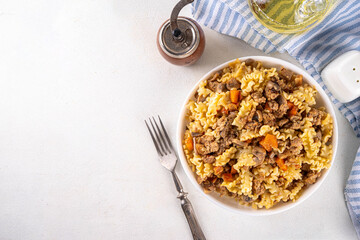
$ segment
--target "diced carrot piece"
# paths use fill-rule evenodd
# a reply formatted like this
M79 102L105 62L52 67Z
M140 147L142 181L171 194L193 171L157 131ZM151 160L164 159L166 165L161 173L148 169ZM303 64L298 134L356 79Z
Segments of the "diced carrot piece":
M193 151L194 150L193 141L192 137L190 136L185 140L185 144L186 146L189 151Z
M231 169L231 174L235 174L239 172L232 166Z
M265 138L264 138L258 143L263 147L264 147L265 150L269 152L273 149L271 148L278 148L278 143L276 138L277 137L271 134L266 134Z
M238 103L239 101L239 97L241 94L240 95L241 91L240 90L232 89L234 90L230 90L230 99L232 103Z
M252 139L249 139L245 141L246 143L250 144L252 141Z
M264 139L259 142L259 143L266 151L270 152L272 148L271 147L265 140L265 137Z
M283 169L281 170L286 171L287 169L287 165L285 165L284 159L278 158L276 158L275 162L276 162L280 169Z
M298 111L298 109L295 105L294 107L292 107L289 111L287 115L289 116L287 117L290 117L296 115Z
M288 108L291 109L295 106L292 102L288 101L287 102Z
M271 147L274 148L278 148L278 144L276 136L270 134L266 134L268 135L264 138L268 137L268 141L269 141Z
M223 171L223 167L221 166L218 166L214 167L214 174L217 175L221 174Z
M230 173L225 173L221 175L223 176L222 177L224 181L228 182L232 182L233 180L233 175Z

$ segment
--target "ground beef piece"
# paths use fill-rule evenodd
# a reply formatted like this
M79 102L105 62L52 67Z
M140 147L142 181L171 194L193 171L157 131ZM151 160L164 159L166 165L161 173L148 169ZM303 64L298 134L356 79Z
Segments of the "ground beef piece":
M205 191L212 192L216 190L216 188L212 182L208 180L204 181L201 185L204 189Z
M262 125L257 121L253 120L254 116L256 112L256 108L252 108L252 109L248 115L247 117L247 121L245 122L247 122L244 126L244 128L250 130L254 130L260 127Z
M220 83L217 85L216 92L219 93L227 91L226 90L226 84L224 83Z
M207 96L199 95L197 91L195 94L195 98L197 103L202 102L204 102L205 101Z
M245 60L245 64L248 66L252 66L250 67L256 68L258 64L258 62L252 59L249 59Z
M286 90L287 84L285 80L283 79L277 79L274 77L270 78L279 85L281 89Z
M291 80L294 73L291 71L282 67L279 72L279 76L284 79L288 81L290 81Z
M263 184L262 183L263 181L262 180L254 179L253 184L253 188L252 190L254 195L259 195L265 192L265 188Z
M255 92L251 94L251 96L254 100L256 102L260 104L265 103L266 101L266 99L261 92Z
M199 155L205 155L210 153L217 152L219 150L219 146L216 142L212 142L206 145L200 144L196 144L195 146L196 150Z
M202 135L204 136L200 137L197 139L199 143L204 144L204 145L209 143L215 141L215 137L210 135Z
M236 159L232 159L227 163L231 166L232 166L236 164L237 162L237 160Z
M282 90L289 92L292 92L294 89L295 85L293 81L288 81L282 78L277 79L273 80L277 83L278 83Z
M271 111L277 111L279 109L279 105L275 100L271 100L267 102L268 105Z
M284 118L279 121L278 122L278 126L281 127L285 125L285 124L289 122L289 119L285 118Z
M229 112L228 119L229 123L231 124L236 117L237 116L237 112L231 112L230 114Z
M317 130L316 133L316 137L318 141L321 141L322 137L322 135L321 130Z
M253 202L254 200L254 199L246 195L241 195L241 199L246 202L249 203Z
M312 124L316 126L321 125L321 121L323 113L320 111L314 108L312 108L308 114L308 117L311 118L312 118Z
M198 183L198 184L202 184L206 179L201 177L202 176L198 176L197 174L196 179Z
M305 172L309 172L310 171L310 167L311 165L307 163L303 163L301 169L301 170Z
M228 125L228 124L224 126L225 127L221 129L220 132L220 136L224 139L228 137L231 131L231 125Z
M244 129L250 130L254 131L258 129L262 126L262 124L256 121L253 121L246 123L244 127Z
M219 149L219 144L215 141L215 137L213 136L208 135L204 135L201 137L196 138L196 142L195 146L197 153L201 155L205 155L210 153L217 152Z
M293 122L291 126L289 127L292 129L297 130L301 128L301 123L299 122Z
M278 118L280 118L284 116L287 112L289 108L287 104L287 101L284 96L280 95L276 98L276 102L277 102L279 106L277 111L276 111L274 115Z
M238 106L235 104L231 103L230 105L229 103L227 107L229 111L236 111L238 110ZM236 113L237 116L237 111Z
M280 86L276 83L272 81L268 81L265 88L265 95L268 100L272 100L277 98L279 95L281 90Z
M211 155L206 155L202 158L204 163L207 163L211 164L215 162L216 161L215 156Z
M259 147L257 146L252 149L252 154L254 155L253 159L256 163L255 167L256 166L260 165L264 162L266 155L266 151L263 147Z
M221 186L219 190L221 191L219 191L220 195L221 196L227 196L229 192L226 187L222 186Z
M290 150L293 155L299 155L301 151L303 148L303 144L301 139L297 137L290 141Z
M256 111L256 108L252 108L249 114L248 113L247 119L248 121L252 121L253 119L253 117Z
M234 139L238 139L238 132L236 128L236 127L231 126L230 128L231 128L228 133L228 135L227 135L222 139L225 143L226 148L227 147L231 147L230 146L233 142Z
M228 116L224 116L219 119L216 124L216 131L218 131L220 136L221 136L223 141L225 142L225 146L228 147L231 143L232 145L232 139L237 138L238 136L238 134L237 127L233 126L232 123L235 118L236 118L237 114L237 112L230 112Z
M327 146L329 146L332 142L332 138L331 136L325 144Z
M297 187L296 186L298 182L299 181L291 181L293 182L289 183L286 189L290 191L291 191L295 188L293 187Z
M285 178L281 177L279 177L279 179L275 182L277 186L284 186L285 182Z
M238 89L240 88L240 84L235 78L231 78L226 84L226 88L229 90L234 89Z
M294 138L294 139L290 141L290 145L289 149L287 149L282 153L279 154L279 156L281 159L285 159L294 156L298 155L302 152L301 151L303 148L302 142L300 138Z
M304 179L305 184L309 185L315 183L318 177L320 177L321 173L322 172L310 171L310 173L309 171Z
M214 155L216 156L220 155L225 152L226 148L225 142L224 141L220 141L219 144L219 150L217 152L216 151Z
M265 125L274 126L275 124L275 120L276 120L275 116L271 113L263 113L263 122Z
M213 92L222 93L220 92L225 92L226 90L226 85L225 83L221 83L217 81L209 81L208 84L209 90L210 88Z
M207 87L214 92L216 91L217 85L220 83L215 80L213 81L208 81Z
M218 119L215 126L216 130L220 132L224 130L224 129L227 125L228 120L227 116L223 116L219 119Z

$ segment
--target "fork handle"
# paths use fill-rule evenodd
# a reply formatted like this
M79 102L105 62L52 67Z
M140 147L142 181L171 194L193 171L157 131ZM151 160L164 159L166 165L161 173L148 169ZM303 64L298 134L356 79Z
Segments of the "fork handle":
M172 174L175 185L178 192L178 198L179 198L181 202L181 206L185 215L192 233L193 239L196 240L206 240L206 239L197 220L194 210L190 201L187 197L187 193L183 191L183 189L179 179L174 171L172 171Z

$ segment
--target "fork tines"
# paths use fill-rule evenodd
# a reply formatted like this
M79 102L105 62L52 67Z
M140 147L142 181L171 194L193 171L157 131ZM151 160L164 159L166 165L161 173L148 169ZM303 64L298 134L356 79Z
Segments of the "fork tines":
M163 155L171 154L172 150L173 150L171 142L169 137L161 120L160 116L158 116L159 122L160 127L161 125L161 130L159 127L154 117L149 118L150 126L151 124L151 130L146 120L144 120L155 146L157 151L160 156L165 156Z

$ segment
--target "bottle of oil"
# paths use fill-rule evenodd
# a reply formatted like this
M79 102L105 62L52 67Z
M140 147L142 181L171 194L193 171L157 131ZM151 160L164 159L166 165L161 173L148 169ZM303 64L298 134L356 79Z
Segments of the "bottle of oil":
M254 15L263 25L272 30L281 33L295 33L307 30L321 21L329 11L331 7L336 0L248 0L251 9Z

